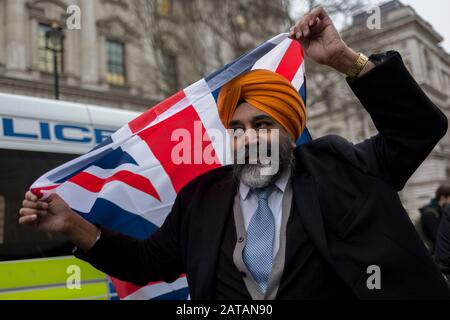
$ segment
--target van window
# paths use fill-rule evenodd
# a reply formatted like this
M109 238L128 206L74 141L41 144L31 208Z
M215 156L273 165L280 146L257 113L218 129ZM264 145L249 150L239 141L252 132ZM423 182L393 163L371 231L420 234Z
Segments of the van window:
M19 213L25 193L34 181L38 179L41 175L58 166L73 159L77 155L70 155L50 153L0 149L0 261L28 259L62 255L70 255L71 251L72 245L66 242L65 238L44 233L18 224Z
M4 238L4 234L5 216L5 200L4 196L0 195L0 245L3 244Z

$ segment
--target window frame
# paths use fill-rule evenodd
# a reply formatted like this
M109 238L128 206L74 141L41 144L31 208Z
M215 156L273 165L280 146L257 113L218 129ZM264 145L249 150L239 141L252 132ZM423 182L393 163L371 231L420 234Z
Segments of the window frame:
M171 87L167 89L175 92L179 90L180 83L179 74L179 57L174 53L162 47L159 51L160 58L162 63L162 67L161 71L166 79L167 80L167 77L170 76L169 71L173 71L173 76L169 78L172 79ZM169 81L165 81L167 85Z
M127 85L127 64L126 57L127 53L126 48L126 43L123 41L113 38L108 38L110 37L106 38L105 39L105 43L106 59L105 64L106 62L106 83L112 86L119 87L126 87ZM110 43L119 44L122 49L122 63L121 67L123 72L122 74L116 74L114 75L119 75L123 76L123 84L115 83L109 80L109 76L114 74L110 73L110 49L109 45Z
M42 47L40 42L41 38L41 27L45 27L47 32L50 28L51 30L51 25L47 23L43 22L38 22L37 33L37 40L38 62L38 71L45 74L52 74L52 76L54 72L53 57L53 52L46 48L45 37L45 31L44 34L44 47ZM58 54L59 58L58 72L61 76L64 72L64 51L65 53L64 46L65 44L63 39L61 50ZM41 68L42 58L42 53L44 50L46 54L50 53L51 56L50 61L46 61L45 63L50 65L51 69Z

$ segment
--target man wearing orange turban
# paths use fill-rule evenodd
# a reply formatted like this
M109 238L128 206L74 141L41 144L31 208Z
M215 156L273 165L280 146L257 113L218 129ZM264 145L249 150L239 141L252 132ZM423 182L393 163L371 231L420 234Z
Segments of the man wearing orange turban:
M163 225L147 239L139 240L92 224L74 212L56 195L40 202L31 192L26 193L18 222L46 231L63 233L80 248L75 254L111 276L141 286L158 281L173 282L185 273L189 286L190 297L194 300L295 299L317 300L384 299L450 299L450 290L416 232L401 203L398 193L448 130L448 120L426 95L408 71L397 51L374 55L370 59L357 53L345 44L325 10L319 7L304 16L291 30L290 37L301 42L307 58L346 74L351 88L370 115L380 133L358 144L353 144L338 136L325 136L294 149L293 143L305 129L306 117L305 106L289 82L273 72L258 70L241 75L222 89L218 102L220 117L227 128L259 132L254 139L242 139L246 145L259 145L265 128L272 133L280 131L280 162L288 164L293 157L295 165L286 166L275 176L268 179L260 176L258 164L223 166L199 176L179 191L173 206Z
M242 188L261 188L274 183L279 180L282 175L289 176L295 161L292 150L305 127L306 119L306 107L299 94L289 81L279 74L268 70L255 70L241 75L222 87L218 99L218 109L220 118L225 127L233 130L232 135L240 138L234 139L232 144L234 155L233 171ZM267 147L269 158L265 164L262 159L263 155L260 149L262 145ZM246 159L245 163L238 162L239 154ZM235 134L242 128L247 135ZM264 174L263 169L269 170L271 174ZM278 134L275 139L273 132L278 129ZM248 133L253 133L256 138L252 139ZM259 129L267 129L266 133ZM252 149L255 154L251 155ZM254 129L253 132L247 129ZM254 159L252 164L250 159ZM259 125L263 122L264 126Z
M299 138L305 127L307 117L305 105L296 89L292 85L289 81L279 74L268 70L255 70L239 76L224 86L221 90L218 99L218 107L220 119L227 129L241 99L263 112L269 115L276 121L290 134L291 138L295 141Z

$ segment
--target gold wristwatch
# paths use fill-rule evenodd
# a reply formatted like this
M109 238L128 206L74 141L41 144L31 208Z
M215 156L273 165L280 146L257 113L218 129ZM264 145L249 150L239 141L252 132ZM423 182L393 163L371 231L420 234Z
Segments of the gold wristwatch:
M362 53L358 53L358 59L346 73L346 75L350 78L356 78L361 72L367 64L369 60L369 58Z

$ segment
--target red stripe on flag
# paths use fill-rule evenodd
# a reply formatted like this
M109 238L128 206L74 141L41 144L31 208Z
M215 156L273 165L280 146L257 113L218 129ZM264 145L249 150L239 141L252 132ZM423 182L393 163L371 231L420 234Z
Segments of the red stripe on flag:
M127 282L111 277L111 280L117 293L119 298L123 299L139 290L140 289L149 286L161 283L163 283L163 281L153 282L141 287L134 285L131 283ZM187 276L184 274L180 275L179 279L184 278Z
M141 115L137 118L133 120L128 124L132 132L135 133L144 128L149 124L156 119L157 116L166 111L171 107L179 102L186 97L184 91L181 91L163 101Z
M43 197L43 195L42 191L47 191L55 189L60 186L59 183L58 185L48 186L49 187L36 188L32 188L30 191L39 198L39 199Z
M296 41L292 41L289 47L285 53L276 71L278 73L282 75L291 82L295 76L295 75L303 62L304 56L303 50L300 44Z
M155 156L159 161L170 178L174 188L177 193L183 186L196 177L221 165L216 155L209 137L206 133L206 130L193 106L189 106L166 120L151 127L139 133L140 138L145 141ZM189 163L185 163L177 164L172 157L175 147L179 147L181 143L186 143L189 154L181 153L183 157L189 158ZM175 130L179 130L189 135L189 140L182 138L178 141L172 141L171 137ZM206 163L203 154L209 155ZM202 139L205 134L205 140Z
M105 179L96 176L86 172L82 172L71 178L69 181L89 191L97 193L103 189L104 185L112 181L119 181L124 183L153 197L161 201L159 196L156 190L150 181L146 178L140 175L127 171L123 170L118 172L111 176Z

